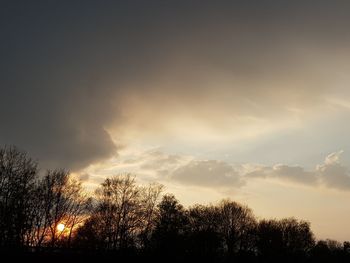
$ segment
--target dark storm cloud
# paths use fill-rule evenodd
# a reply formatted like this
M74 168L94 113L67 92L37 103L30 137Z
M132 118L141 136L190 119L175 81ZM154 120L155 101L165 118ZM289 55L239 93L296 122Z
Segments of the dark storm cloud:
M117 148L107 130L113 124L122 125L126 122L124 113L129 105L125 101L133 96L140 97L143 104L160 105L155 112L168 112L162 108L170 100L179 101L189 107L200 97L204 108L208 105L233 105L237 108L260 104L265 109L256 112L276 111L276 108L264 107L274 101L280 106L286 103L276 99L276 88L270 87L270 79L277 77L277 84L286 82L287 78L301 79L300 83L294 81L294 100L299 103L310 96L301 96L315 91L313 80L295 60L293 46L295 42L310 45L318 45L318 49L330 51L328 45L339 45L348 39L348 3L337 4L333 1L318 1L317 5L305 2L275 1L230 2L204 1L138 1L126 2L112 1L1 1L0 28L1 32L0 51L1 58L0 65L0 144L15 144L28 151L47 167L63 166L75 170L114 154ZM231 87L216 91L220 96L208 96L213 90L202 85L208 80L204 77L218 71L223 72L238 81ZM267 82L260 86L252 85L251 80ZM140 112L136 111L137 116L144 110L140 105ZM146 114L146 122L153 122ZM251 114L252 109L242 111ZM170 107L180 107L171 103ZM303 88L309 86L309 91Z
M121 83L117 83L115 88L107 80L112 73L125 76L124 64L132 63L133 55L129 54L127 60L125 52L126 43L112 36L117 33L124 40L126 27L121 29L117 21L109 21L115 16L124 16L126 24L128 19L122 11L115 8L116 14L106 8L100 9L88 3L82 5L68 1L64 4L56 2L44 2L9 4L2 9L2 27L3 37L2 46L1 79L1 116L0 144L15 144L27 150L49 167L61 165L73 169L83 167L96 160L107 157L115 152L116 148L104 126L110 122L111 118L118 118L114 99ZM118 60L119 65L112 62Z

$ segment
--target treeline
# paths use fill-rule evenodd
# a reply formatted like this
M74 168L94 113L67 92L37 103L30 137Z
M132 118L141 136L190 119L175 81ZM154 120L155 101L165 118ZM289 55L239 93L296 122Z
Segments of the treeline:
M214 205L196 205L185 209L172 194L163 194L163 187L157 183L144 186L137 185L134 177L130 175L121 175L106 179L93 195L88 195L78 180L72 178L66 170L59 170L40 172L36 162L14 147L5 147L0 150L0 248L3 253L17 251L33 255L56 255L67 254L78 256L91 255L123 257L128 256L137 258L183 260L209 260L217 262L251 261L260 262L276 261L303 262L329 262L350 260L350 242L342 243L331 240L316 240L308 222L291 218L279 220L257 220L251 209L234 201L224 200Z

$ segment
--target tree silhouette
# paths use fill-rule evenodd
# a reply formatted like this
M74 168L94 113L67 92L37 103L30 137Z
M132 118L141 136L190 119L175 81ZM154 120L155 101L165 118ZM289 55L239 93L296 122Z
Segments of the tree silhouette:
M287 218L289 219L277 220L263 220L259 222L257 230L257 240L258 238L257 246L260 256L265 259L280 258L288 258L292 260L299 260L304 259L313 247L315 242L313 234L310 228L310 223L303 221L299 221L293 218Z
M143 222L139 237L143 247L147 249L150 245L152 234L155 228L158 214L158 206L159 198L163 190L163 186L159 184L155 183L151 183L149 186L142 189L142 193L141 208L142 206L141 221Z
M5 147L0 150L0 247L20 247L27 243L27 238L28 234L31 230L31 200L34 193L37 170L37 163L28 157L26 153L20 151L14 147Z
M12 255L25 255L26 260L31 257L37 262L55 259L60 263L67 257L79 259L85 255L90 259L109 259L116 257L120 259L168 259L181 261L208 260L215 262L245 262L249 261L262 262L350 262L350 242L341 243L330 239L316 241L308 222L293 218L265 220L257 221L251 209L246 206L227 199L216 204L206 205L194 205L187 209L171 194L162 195L163 187L155 182L146 186L137 184L135 177L129 174L116 175L106 179L92 196L87 193L80 182L72 177L68 171L62 169L50 170L39 174L37 163L15 147L2 147L0 151L0 250L4 254L9 251ZM15 249L21 252L11 253Z
M223 200L219 205L219 219L220 231L222 234L224 241L225 248L227 251L229 258L238 253L249 252L254 250L254 239L253 232L256 225L256 221L254 216L251 210L247 207L231 201L229 200Z
M152 239L153 239L153 245L156 251L161 254L165 254L170 255L174 257L182 257L185 250L184 246L185 234L185 229L187 222L186 212L181 204L177 200L174 195L168 194L163 196L163 198L158 206L159 211L159 215L156 224Z
M88 214L91 202L91 199L86 196L83 192L81 184L76 180L72 179L67 171L61 170L56 170L52 171L47 171L46 175L38 182L36 190L36 195L34 207L35 208L33 233L32 233L34 245L38 246L47 245L54 247L59 242L62 246L65 240L65 245L70 246L71 239L73 231L78 224L83 222L84 217ZM64 225L64 229L59 231L58 227L59 224Z
M213 205L207 206L200 205L196 205L188 209L188 245L189 253L192 257L197 258L210 259L214 259L218 257L223 254L223 236L221 235L218 222L219 222L220 216L219 209Z
M132 247L144 245L149 240L151 232L155 226L154 224L156 213L156 208L159 196L162 190L162 186L157 184L151 184L147 187L136 186L135 177L128 174L116 176L111 178L107 178L96 192L96 203L94 211L89 219L80 231L80 239L84 232L99 240L98 245L110 250L120 249L124 250ZM95 231L95 234L90 231Z

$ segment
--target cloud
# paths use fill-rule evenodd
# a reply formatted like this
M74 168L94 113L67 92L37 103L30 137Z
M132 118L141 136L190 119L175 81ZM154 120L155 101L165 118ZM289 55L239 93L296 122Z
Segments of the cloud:
M79 180L84 182L89 180L90 179L90 175L87 173L83 173L79 175Z
M350 173L348 168L342 164L341 159L342 151L335 152L326 156L322 164L317 165L314 169L309 170L297 165L276 164L271 166L252 163L238 163L234 164L220 160L208 159L201 159L190 155L172 154L167 153L158 148L146 151L126 153L122 151L119 157L113 160L90 167L84 170L81 174L88 182L92 178L99 179L121 173L132 173L138 176L142 181L158 181L165 184L172 183L181 184L185 186L193 186L219 190L237 189L245 186L256 178L267 180L272 179L309 187L321 187L345 191L350 191Z
M170 182L175 182L187 185L210 188L239 188L250 182L249 181L254 178L262 178L267 179L272 178L283 181L311 187L317 187L321 186L341 190L350 190L350 174L348 168L341 164L341 157L343 151L334 152L326 156L324 162L316 167L312 170L307 170L300 166L294 166L283 164L276 164L271 166L267 166L254 164L237 164L233 165L223 161L215 160L202 160L189 156L184 156L173 154L167 154L158 150L152 150L142 154L137 158L140 172L145 170L154 172L156 176L159 180L166 180ZM127 159L124 163L128 163Z
M39 91L33 90L37 80L32 83L24 78L20 80L10 89L2 91L2 95L0 99L0 121L7 124L0 129L0 144L13 144L30 153L35 159L39 159L41 166L45 168L56 168L61 167L73 170L77 170L97 161L102 160L116 153L116 146L104 126L110 117L109 107L105 104L109 101L97 94L93 97L85 94L91 92L98 92L82 86L76 82L63 84L65 87L45 81L37 85L42 85ZM56 77L49 81L59 81Z
M285 180L302 184L313 185L317 184L318 180L317 175L313 172L305 171L304 168L297 166L290 166L281 164L277 164L271 167L267 166L257 166L254 170L250 172L245 175L247 178L252 177L258 177L267 178L271 177L273 178L277 178L281 180Z
M147 160L147 161L143 163L140 167L142 168L140 169L155 170L155 171L164 170L166 166L168 169L171 167L177 166L185 160L188 159L184 156L183 156L172 154L166 154L158 150L153 150L155 151L149 151L144 154L141 158L145 158L144 161Z
M319 109L325 102L325 94L335 89L333 84L340 72L348 76L348 39L344 36L350 22L341 4L330 7L324 4L315 12L313 7L295 4L287 9L274 4L266 9L266 4L253 7L249 4L229 4L208 2L196 4L186 2L171 4L162 2L133 4L112 1L102 4L85 3L35 4L15 3L5 4L1 11L1 24L2 40L0 44L0 90L0 144L14 144L27 151L45 167L62 167L73 170L78 170L118 154L118 143L126 145L136 140L163 139L166 143L184 140L199 141L249 138L299 124L298 120ZM290 168L280 167L268 173L293 173ZM174 165L170 156L167 168L163 168L163 173L171 173ZM213 164L219 172L227 172L222 164ZM204 172L208 164L203 162L197 168ZM189 166L194 175L196 166ZM335 35L332 25L338 29ZM176 178L186 179L178 174ZM287 178L297 177L291 174ZM222 182L229 179L222 177Z
M151 149L153 150L146 151L130 159L125 159L120 162L122 167L130 168L137 172L144 174L152 174L156 179L167 180L174 171L179 167L189 162L193 158L185 155L169 154L165 153L157 149Z
M321 179L323 184L327 187L344 190L350 190L350 176L349 169L341 164L340 160L341 154L342 156L343 151L338 151L340 152L335 152L328 155L325 159L324 163L316 167L316 171L319 175Z
M322 167L325 166L331 166L340 164L340 158L344 151L343 150L336 152L332 153L327 156L326 157L324 163L324 165L323 166L319 166L319 169L322 170Z
M267 166L257 166L247 173L246 172L245 177L275 178L281 180L285 180L316 187L321 185L327 188L332 188L346 191L350 190L350 176L349 169L341 163L341 155L343 154L343 150L327 155L323 163L316 166L314 170L309 171L305 171L305 169L299 166L291 166L279 164L275 165L271 167Z
M170 179L184 184L207 187L232 188L243 186L243 182L238 172L230 165L224 162L215 160L193 160L185 165L181 166L171 173Z
M141 153L136 156L122 160L119 166L125 169L129 169L135 173L145 177L145 174L152 174L152 179L168 183L173 182L179 183L188 186L193 186L211 188L211 187L222 188L236 188L242 186L244 182L241 180L239 172L231 165L225 162L216 160L205 160L197 159L192 156L175 154L168 154L157 149L153 150L147 151Z

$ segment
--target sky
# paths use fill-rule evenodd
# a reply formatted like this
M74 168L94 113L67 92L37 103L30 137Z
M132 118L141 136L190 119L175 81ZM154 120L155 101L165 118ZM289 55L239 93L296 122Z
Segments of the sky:
M249 205L259 218L280 218L292 216L310 221L316 237L350 241L350 170L350 122L350 31L350 3L346 1L164 1L38 1L5 1L0 1L0 145L15 145L24 150L40 163L42 169L66 168L83 180L86 188L92 190L107 177L122 173L134 173L140 183L160 182L183 203L189 206L195 203L214 203L225 197Z

